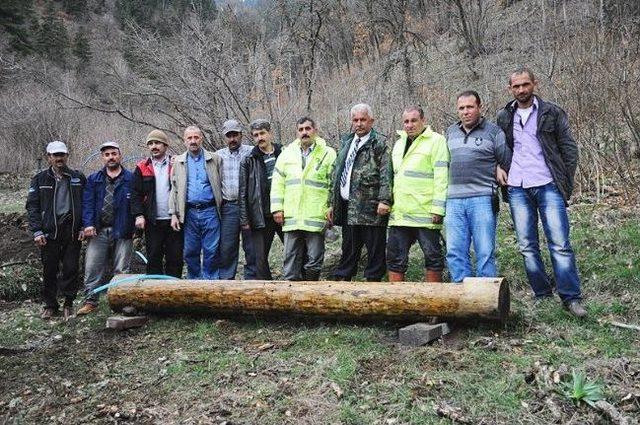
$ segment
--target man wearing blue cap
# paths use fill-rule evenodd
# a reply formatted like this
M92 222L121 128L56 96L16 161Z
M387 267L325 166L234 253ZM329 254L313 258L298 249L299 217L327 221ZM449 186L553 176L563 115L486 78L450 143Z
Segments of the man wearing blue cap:
M58 314L58 292L65 298L63 312L66 320L74 313L72 305L78 291L78 275L81 241L83 234L81 228L82 222L81 215L82 197L86 180L83 173L67 168L68 152L67 146L62 141L55 141L48 144L46 150L50 167L36 174L31 180L26 205L30 229L33 233L35 244L40 248L43 267L43 279L42 296L43 304L42 319L49 319ZM61 267L61 277L57 278Z

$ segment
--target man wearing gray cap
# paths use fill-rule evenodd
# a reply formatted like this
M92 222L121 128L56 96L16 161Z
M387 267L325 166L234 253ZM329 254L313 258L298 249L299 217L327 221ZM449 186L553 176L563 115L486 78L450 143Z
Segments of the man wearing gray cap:
M252 153L252 146L242 144L242 127L238 121L232 119L227 121L223 124L222 131L227 147L216 152L222 159L222 193L223 197L221 215L221 233L219 253L217 262L221 280L233 280L237 271L239 248L239 237L241 230L239 201L239 187L240 165L243 160ZM244 279L256 279L255 255L251 239L251 231L247 229L242 229L242 243L245 256Z
M101 157L104 167L88 177L83 198L83 215L84 237L89 239L85 259L85 304L77 311L78 316L88 314L96 309L99 301L98 294L92 293L93 289L103 284L107 269L108 252L113 251L113 274L127 273L129 268L133 249L132 240L134 225L133 217L130 212L131 185L133 178L133 174L121 165L122 154L118 143L109 140L100 146Z
M63 312L66 320L74 313L72 305L78 291L78 275L81 241L83 236L81 211L83 191L86 183L85 177L81 172L67 168L68 148L63 142L55 141L48 144L46 150L50 167L36 174L31 180L26 205L30 229L33 233L35 244L40 248L43 267L43 281L42 294L43 306L42 319L49 319L58 314L58 292L65 298ZM61 265L62 271L60 278L58 278Z

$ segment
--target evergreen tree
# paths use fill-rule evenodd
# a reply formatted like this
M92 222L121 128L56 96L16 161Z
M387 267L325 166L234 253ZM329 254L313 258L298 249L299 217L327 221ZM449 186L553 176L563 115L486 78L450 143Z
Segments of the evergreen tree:
M76 34L74 38L72 50L73 55L77 58L77 70L82 71L86 69L90 63L92 58L92 54L89 41L89 40L83 27Z
M47 7L43 22L37 36L37 43L39 52L48 59L59 66L65 67L67 62L69 45L69 39L67 31L63 21L58 15L51 1Z
M0 3L0 29L7 33L10 46L17 51L26 54L34 52L33 34L29 32L29 25L32 19L35 19L35 14L33 8L33 0L2 0Z
M86 12L88 8L87 0L63 0L63 7L66 12L74 16L78 17L83 16Z

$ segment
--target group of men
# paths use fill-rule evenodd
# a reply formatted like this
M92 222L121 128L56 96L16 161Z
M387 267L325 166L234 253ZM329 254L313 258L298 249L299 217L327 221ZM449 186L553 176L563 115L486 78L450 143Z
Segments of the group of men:
M342 255L331 276L335 280L352 280L356 274L363 246L367 250L367 262L363 274L367 281L381 281L387 272L389 281L405 281L410 248L417 240L424 255L424 282L441 282L446 259L453 283L470 276L497 277L495 246L500 185L510 208L529 283L537 300L547 299L556 291L569 311L580 318L587 314L581 303L580 283L570 242L566 204L571 195L578 154L564 110L534 94L536 80L530 69L520 68L509 76L509 88L515 98L499 111L496 125L483 117L481 99L476 91L460 92L455 103L460 121L450 126L443 137L428 127L421 106L407 107L402 114L403 129L390 150L383 136L373 128L375 119L370 105L358 104L350 109L352 132L342 139L337 152L320 137L314 119L302 116L296 123L297 138L285 147L275 143L270 121L260 119L249 124L254 147L242 144L243 128L235 119L224 122L222 130L227 147L214 153L203 148L204 135L197 126L186 127L183 136L186 152L174 157L168 155L169 137L157 129L146 137L150 157L139 162L133 173L121 166L122 153L116 142L105 142L100 148L104 168L86 178L66 166L68 151L63 142L52 142L46 147L50 167L33 177L26 206L36 244L42 247L44 319L58 313L57 291L65 297L63 314L70 317L76 293L81 240L88 240L85 270L85 302L76 314L88 314L97 307L96 287L103 283L106 272L125 273L131 260L134 228L144 230L149 273L181 277L184 261L189 279L235 279L241 238L245 258L244 279L271 280L269 253L276 233L284 243L283 279L288 280L319 280L325 252L325 231L335 225L342 227ZM545 272L539 247L538 218L542 223L551 255L555 284ZM445 225L446 257L441 241ZM475 272L470 255L471 243L475 257ZM112 268L105 267L111 254Z

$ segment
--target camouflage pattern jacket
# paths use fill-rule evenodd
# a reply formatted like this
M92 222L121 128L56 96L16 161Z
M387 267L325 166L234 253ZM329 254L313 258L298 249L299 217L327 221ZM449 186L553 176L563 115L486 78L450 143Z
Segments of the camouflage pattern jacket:
M354 225L387 226L388 216L380 216L376 213L379 201L391 206L391 188L389 176L390 158L390 153L383 136L372 129L369 139L358 151L352 168L349 201L347 211L340 194L340 178L343 172L351 143L354 137L354 132L342 138L338 155L334 167L333 182L331 188L330 196L334 217L334 224L341 226L345 224Z

